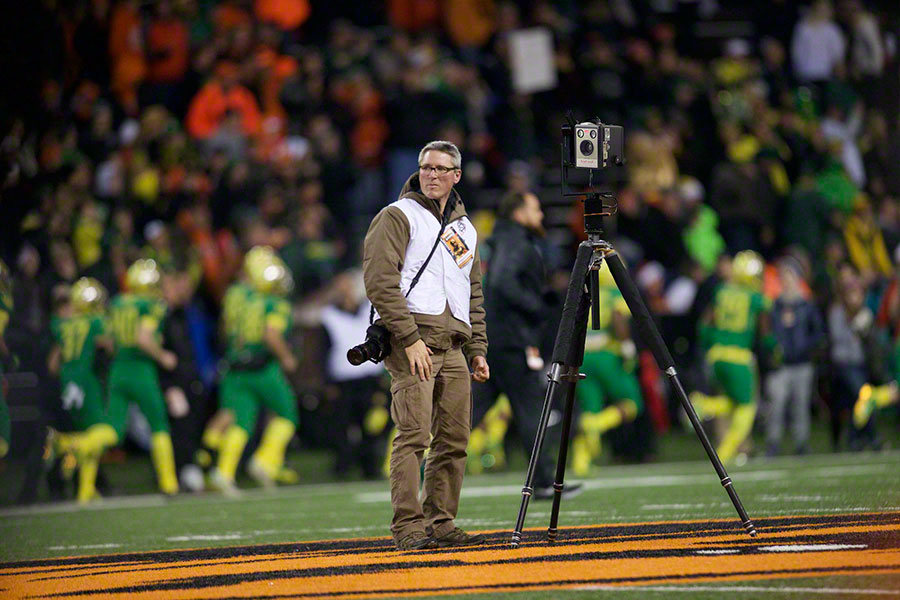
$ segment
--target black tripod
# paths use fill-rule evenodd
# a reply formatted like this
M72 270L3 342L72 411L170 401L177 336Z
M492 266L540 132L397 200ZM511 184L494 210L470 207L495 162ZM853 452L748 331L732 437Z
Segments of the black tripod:
M510 545L516 549L520 543L528 504L533 492L533 478L544 439L552 402L562 386L565 394L563 423L554 487L554 494L548 536L550 543L556 539L558 515L563 490L569 439L573 415L576 382L585 376L578 373L583 362L585 340L589 308L593 316L592 328L598 329L599 299L599 271L602 261L606 261L611 273L631 312L640 336L650 348L661 370L666 373L739 516L744 527L751 537L756 535L755 527L744 509L731 480L703 429L700 421L677 375L673 360L636 288L616 250L602 238L602 217L611 214L610 207L603 204L603 198L612 198L610 194L588 193L585 200L585 230L589 238L579 245L567 292L553 352L547 389L535 442L527 470L525 485L522 490L522 501Z

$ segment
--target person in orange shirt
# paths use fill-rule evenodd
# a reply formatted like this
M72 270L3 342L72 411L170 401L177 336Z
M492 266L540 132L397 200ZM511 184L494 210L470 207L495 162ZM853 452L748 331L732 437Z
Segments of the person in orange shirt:
M186 24L173 13L170 0L160 0L156 6L156 16L150 23L147 30L147 41L148 63L147 79L150 83L159 84L170 84L180 82L188 70L190 56L189 33Z
M111 87L118 101L128 114L135 115L139 109L138 104L137 89L146 76L147 66L144 56L144 43L139 3L135 0L128 0L118 4L113 11L110 22L109 39L109 50L111 69Z
M260 133L262 121L260 110L256 99L250 90L240 84L237 65L228 61L222 61L216 66L213 77L199 91L191 101L186 118L187 130L192 137L203 140L213 135L229 113L237 113L240 118L240 128L245 135L254 136Z
M311 9L309 0L254 0L254 12L260 22L273 24L283 31L291 31L306 22L310 15Z

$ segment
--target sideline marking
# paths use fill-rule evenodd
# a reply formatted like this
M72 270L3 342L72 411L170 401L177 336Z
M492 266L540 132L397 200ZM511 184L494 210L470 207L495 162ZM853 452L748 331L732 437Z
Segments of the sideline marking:
M569 527L554 545L545 543L541 529L526 529L524 547L510 551L506 531L486 532L487 542L482 546L421 551L398 551L387 537L110 554L0 563L0 588L12 599L96 600L123 597L139 600L194 597L329 600L365 598L389 598L473 593L500 594L521 591L540 591L559 598L557 590L622 588L653 591L769 592L789 589L765 586L762 580L804 578L811 582L794 590L806 597L822 594L849 594L824 578L835 576L854 577L848 584L861 583L853 592L883 595L900 574L900 512L817 516L764 517L756 519L760 539L749 539L733 519L696 520Z
M727 593L731 592L790 593L817 594L847 594L900 596L900 591L881 589L828 588L743 586L651 586L629 587L605 586L586 586L571 589L574 591L592 591L592 590L633 592L637 590L653 592L712 592Z

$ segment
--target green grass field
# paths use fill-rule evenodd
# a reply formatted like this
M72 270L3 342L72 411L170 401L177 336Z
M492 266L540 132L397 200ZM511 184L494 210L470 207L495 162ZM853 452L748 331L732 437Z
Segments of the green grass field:
M241 499L227 499L214 494L184 494L170 500L154 494L132 494L110 498L85 508L69 503L0 508L0 563L44 558L196 548L226 547L387 536L390 517L388 489L385 481L343 483L327 481L325 456L291 457L310 483L281 488L275 493L247 488ZM745 466L728 470L749 514L755 521L794 515L819 516L900 511L900 450L875 453L821 454L773 459L751 459ZM685 461L635 465L609 465L595 470L596 475L583 480L586 490L579 496L562 502L560 530L575 526L727 519L738 525L735 511L698 443L687 436L679 442ZM726 590L731 598L756 598L772 592L780 598L900 596L900 579L895 575L833 576L680 584L608 589L593 587L584 590L534 591L465 595L464 598L597 598L720 598ZM469 530L498 531L497 541L505 541L513 528L521 499L522 473L514 468L507 472L466 477L457 524ZM112 467L108 477L124 491L134 491L133 482L149 477L150 467L143 459ZM528 546L540 545L549 518L550 502L531 502L525 527L538 529L526 537ZM3 475L9 480L16 474L13 468Z

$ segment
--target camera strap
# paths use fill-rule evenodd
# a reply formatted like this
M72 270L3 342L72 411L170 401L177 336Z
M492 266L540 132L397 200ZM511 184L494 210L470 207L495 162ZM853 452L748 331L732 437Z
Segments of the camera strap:
M441 237L445 229L449 222L450 215L455 204L455 199L451 196L448 200L443 214L440 228L432 249L412 280L409 288L404 297L408 297L411 292L418 282L428 264L441 241ZM369 321L370 325L374 322L374 304L370 308L370 317Z

